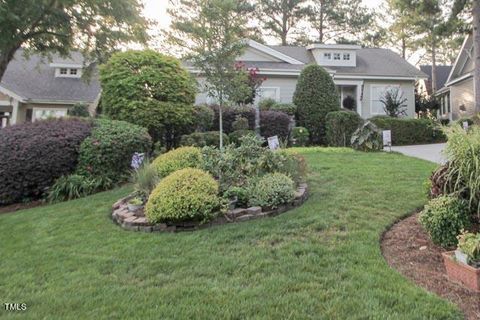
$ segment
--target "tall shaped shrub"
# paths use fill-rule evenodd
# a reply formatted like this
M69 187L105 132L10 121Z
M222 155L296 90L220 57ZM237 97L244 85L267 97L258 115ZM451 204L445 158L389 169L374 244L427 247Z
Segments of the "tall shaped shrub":
M332 77L321 67L317 65L308 65L302 72L297 83L293 98L293 102L297 107L297 125L305 127L310 131L310 139L313 144L325 144L325 123L326 115L330 112L339 110L339 98Z
M100 68L100 77L102 88L102 109L111 119L127 121L147 128L149 132L155 141L160 141L169 148L173 147L178 142L181 135L194 131L194 114L193 104L195 99L196 87L192 77L180 64L177 59L156 52L152 50L138 51L131 51L115 53L107 63Z

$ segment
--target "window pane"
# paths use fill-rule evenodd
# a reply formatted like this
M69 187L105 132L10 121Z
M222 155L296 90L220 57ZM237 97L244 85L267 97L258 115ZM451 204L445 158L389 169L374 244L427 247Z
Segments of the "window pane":
M70 74L73 75L77 75L77 69L70 69Z
M334 60L340 60L340 56L341 58L340 54L341 53L334 53Z
M345 53L344 55L343 53L343 60L350 60L350 54L349 53Z

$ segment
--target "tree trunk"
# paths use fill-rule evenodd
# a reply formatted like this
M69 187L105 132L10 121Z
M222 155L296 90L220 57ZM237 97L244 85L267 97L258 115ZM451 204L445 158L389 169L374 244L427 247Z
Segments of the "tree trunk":
M405 59L406 59L406 40L404 35L401 40L402 54L402 58Z
M13 59L15 53L20 47L20 45L18 45L6 50L0 50L0 83L2 79L10 61Z
M473 3L473 8L472 12L473 18L473 25L474 29L473 33L474 51L474 61L475 67L474 76L475 108L476 112L480 112L480 1L474 0Z
M436 92L437 91L436 84L437 77L436 58L436 48L435 37L432 42L432 46L431 50L432 56L432 69L431 79L432 97Z
M223 106L223 93L220 93L219 100L219 134L219 146L221 152L223 149L223 116L222 112Z

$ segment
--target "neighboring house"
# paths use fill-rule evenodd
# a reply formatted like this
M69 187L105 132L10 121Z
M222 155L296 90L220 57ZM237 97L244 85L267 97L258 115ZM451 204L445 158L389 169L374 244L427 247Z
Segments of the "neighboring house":
M474 52L473 38L470 34L465 40L462 46L458 56L450 72L444 87L437 91L436 96L441 100L441 111L442 117L454 120L464 117L470 116L475 113L474 93L474 83L473 79L474 69L473 50Z
M59 117L67 115L67 110L77 103L88 104L91 113L93 113L99 100L101 90L99 82L94 74L88 82L81 79L83 66L83 59L81 53L73 52L70 58L63 58L55 55L50 59L35 54L25 58L21 49L15 55L14 59L10 62L0 84L0 123L2 127L28 121L29 122L50 117Z
M342 103L348 95L356 101L356 111L364 118L385 114L383 106L380 100L387 90L398 88L407 100L407 117L415 117L415 103L414 90L416 81L428 78L424 73L414 67L391 50L363 48L356 45L328 44L314 44L307 47L293 46L268 46L248 39L246 51L238 60L245 62L247 67L259 67L259 74L264 75L267 79L262 85L259 92L261 99L272 98L280 102L288 103L292 101L298 78L302 70L306 65L314 63L321 65L331 74L337 87L340 98L339 104L342 108ZM196 99L196 104L214 102L204 93L199 93ZM198 75L200 86L204 80ZM191 69L194 74L199 72Z
M452 68L452 66L444 65L437 65L436 68L436 85L435 87L436 91L443 89L446 83ZM433 91L432 84L432 65L421 65L419 69L429 77L423 81L425 85L426 95L431 96Z

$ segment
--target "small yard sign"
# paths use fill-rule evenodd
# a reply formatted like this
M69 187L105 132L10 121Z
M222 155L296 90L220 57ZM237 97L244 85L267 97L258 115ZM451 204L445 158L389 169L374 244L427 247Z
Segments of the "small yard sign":
M280 148L280 146L278 136L268 137L268 144L270 149L272 150L276 150Z
M383 146L386 147L391 147L392 144L391 139L391 130L385 130L382 132L383 138Z
M467 131L469 127L469 123L466 121L465 121L461 124L463 125L463 129L466 131Z

